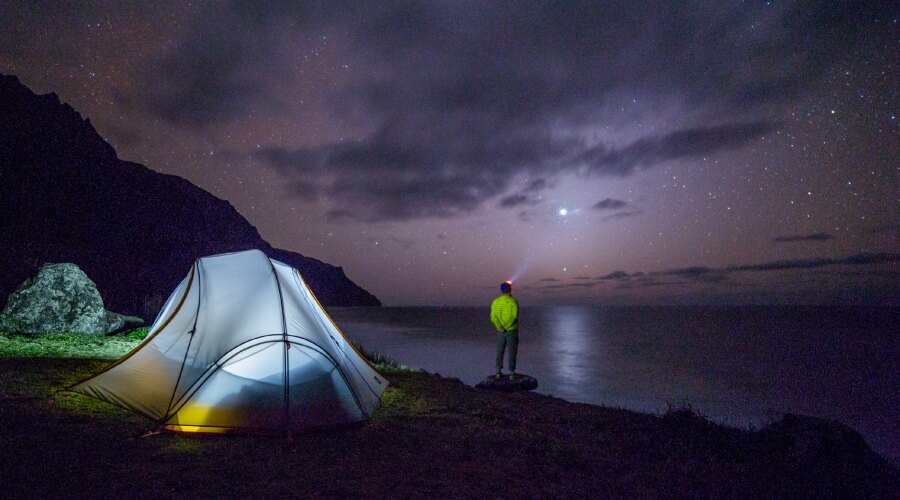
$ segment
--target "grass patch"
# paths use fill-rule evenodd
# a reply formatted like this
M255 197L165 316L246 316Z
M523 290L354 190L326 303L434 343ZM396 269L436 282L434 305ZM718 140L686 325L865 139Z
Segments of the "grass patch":
M147 336L149 329L145 327L132 330L119 335L107 336L88 336L69 333L29 336L0 333L0 357L22 357L112 359L116 359L130 352ZM355 347L381 372L411 371L409 368L378 352L366 350L354 343Z
M381 354L376 351L371 351L367 350L355 342L351 341L351 344L379 371L385 373L404 371L415 371L405 365L400 364L388 356Z
M68 333L43 335L37 337L0 333L0 356L7 357L49 357L72 358L116 359L131 351L145 338L148 332L148 328L138 328L120 335L110 336L89 336Z

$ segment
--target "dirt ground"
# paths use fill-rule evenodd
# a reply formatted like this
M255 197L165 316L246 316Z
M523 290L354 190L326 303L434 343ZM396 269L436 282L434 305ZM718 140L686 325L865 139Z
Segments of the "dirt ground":
M0 358L0 495L9 498L90 497L211 497L524 498L545 497L639 498L684 497L725 498L771 497L794 498L900 498L900 473L849 432L783 421L756 432L721 427L684 410L658 416L565 401L534 393L498 393L475 389L458 381L418 372L387 373L391 383L374 418L363 425L298 434L290 443L284 436L142 435L153 423L117 407L60 389L102 367L107 361L35 358Z

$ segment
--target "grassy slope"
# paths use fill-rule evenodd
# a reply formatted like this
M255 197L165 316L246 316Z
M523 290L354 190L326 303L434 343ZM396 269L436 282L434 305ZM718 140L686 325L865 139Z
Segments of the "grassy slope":
M51 357L105 359L117 359L137 346L147 336L148 328L139 328L121 335L111 336L87 336L76 334L58 334L33 337L0 333L0 356L27 357Z
M897 496L898 474L871 452L856 456L823 453L799 459L786 444L765 438L762 434L721 427L683 411L660 417L627 411L573 403L537 394L501 394L477 390L454 380L418 372L396 371L386 374L392 382L373 420L361 426L302 434L289 443L283 438L255 436L185 436L166 433L145 438L138 437L152 426L146 419L110 405L60 389L101 368L109 361L79 359L0 357L0 492L9 497L69 496L73 493L108 497L209 496L269 497L290 495L392 497L398 496L465 497L569 496L633 497L860 496Z

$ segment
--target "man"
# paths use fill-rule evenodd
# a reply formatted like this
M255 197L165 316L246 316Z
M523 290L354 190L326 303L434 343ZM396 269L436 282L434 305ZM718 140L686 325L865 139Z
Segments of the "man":
M496 378L501 379L502 373L504 352L509 346L509 358L510 380L515 379L516 362L518 342L518 302L511 294L511 282L507 281L500 285L501 295L494 299L491 305L491 321L497 331L496 361L497 373Z

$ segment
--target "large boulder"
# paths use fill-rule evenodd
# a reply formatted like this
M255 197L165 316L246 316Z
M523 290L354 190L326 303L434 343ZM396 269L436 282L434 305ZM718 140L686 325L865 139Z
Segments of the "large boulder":
M80 333L88 335L103 335L117 330L123 327L127 321L139 320L139 318L130 318L105 310L101 296L95 284L77 265L69 263L45 264L34 277L28 279L10 296L5 308L0 315L0 332L13 333L33 336L50 333Z

